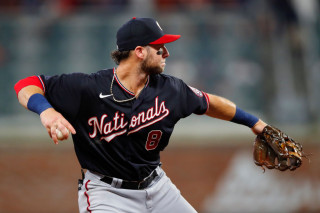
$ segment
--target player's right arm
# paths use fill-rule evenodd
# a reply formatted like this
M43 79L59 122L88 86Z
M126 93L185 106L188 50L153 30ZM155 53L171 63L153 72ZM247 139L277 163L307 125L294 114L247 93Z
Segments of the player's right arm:
M67 139L69 135L68 130L73 134L77 133L76 132L72 125L58 112L51 106L44 96L44 91L40 81L37 76L33 76L23 79L16 83L15 88L19 102L22 106L31 111L38 113L40 116L41 121L43 125L47 130L50 137L51 137L55 144L58 144L58 140L56 132L56 128L62 132L64 138L62 139Z

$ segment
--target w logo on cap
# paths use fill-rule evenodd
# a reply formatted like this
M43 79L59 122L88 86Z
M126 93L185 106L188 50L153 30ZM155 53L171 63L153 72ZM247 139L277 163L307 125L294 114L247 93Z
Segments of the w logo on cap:
M157 26L159 27L161 31L163 31L161 27L158 22L157 20L156 22Z
M117 43L119 51L132 50L139 46L145 46L149 44L163 44L172 42L180 38L180 35L165 34L157 21L151 18L133 18L122 26L117 33Z

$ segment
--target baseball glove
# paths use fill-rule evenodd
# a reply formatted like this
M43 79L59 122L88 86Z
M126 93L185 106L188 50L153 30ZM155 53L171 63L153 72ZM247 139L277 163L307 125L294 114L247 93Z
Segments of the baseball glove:
M255 164L262 167L265 172L264 166L270 169L277 169L281 171L284 171L288 169L292 171L301 166L302 162L302 157L305 157L302 151L302 146L289 137L277 128L268 125L262 130L264 131L257 136L254 143L254 148L253 155Z

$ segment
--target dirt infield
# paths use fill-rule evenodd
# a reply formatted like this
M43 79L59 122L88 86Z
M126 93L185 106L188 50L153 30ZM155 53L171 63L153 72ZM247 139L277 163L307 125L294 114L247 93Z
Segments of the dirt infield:
M79 167L73 149L71 145L63 146L50 146L43 148L17 148L9 147L0 149L0 169L1 173L0 194L0 213L24 213L31 212L35 213L78 212L77 201L77 179L81 176ZM168 149L162 153L162 157L163 167L169 176L181 191L184 196L199 212L203 212L202 207L203 202L208 195L214 191L217 183L221 178L227 168L234 154L240 149L252 149L249 147L201 147L190 147L184 148L174 147ZM312 167L311 164L306 163L293 175L298 176L307 176L312 179L320 180L320 167L314 165L319 165L320 161L319 158L313 158ZM318 147L310 147L306 150L313 152L313 156L318 156L320 152ZM308 207L295 211L297 212L307 212ZM293 173L286 175L290 178Z

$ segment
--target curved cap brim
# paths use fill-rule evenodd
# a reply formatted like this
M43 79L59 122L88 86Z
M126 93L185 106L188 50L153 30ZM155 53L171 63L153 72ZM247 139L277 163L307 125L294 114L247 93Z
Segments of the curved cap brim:
M152 42L149 43L151 44L161 44L173 42L177 40L182 36L180 35L176 35L166 34L164 35L158 39Z

